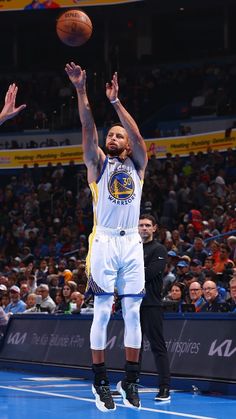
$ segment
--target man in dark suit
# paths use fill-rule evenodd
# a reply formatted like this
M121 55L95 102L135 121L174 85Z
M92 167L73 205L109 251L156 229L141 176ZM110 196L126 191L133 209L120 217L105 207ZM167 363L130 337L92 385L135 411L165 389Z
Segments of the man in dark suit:
M142 336L145 334L149 340L152 352L154 356L156 366L159 376L159 391L155 397L155 401L166 401L170 400L170 374L168 354L163 334L163 315L161 305L163 282L163 275L167 260L167 252L166 248L154 239L154 235L157 229L157 224L155 218L149 214L144 214L140 216L139 223L139 232L142 238L144 251L145 279L145 288L146 294L142 301L140 313Z

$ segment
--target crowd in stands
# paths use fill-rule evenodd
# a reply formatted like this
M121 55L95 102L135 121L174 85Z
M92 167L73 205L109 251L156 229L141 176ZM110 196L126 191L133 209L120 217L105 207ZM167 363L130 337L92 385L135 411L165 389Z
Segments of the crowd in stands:
M25 166L6 178L2 177L0 193L0 300L3 316L8 317L11 313L22 312L27 313L37 311L56 313L82 312L91 309L92 299L84 296L87 282L85 263L88 247L88 239L92 226L92 203L84 165L76 165L72 162L67 166L49 164L44 169L35 164L33 168ZM159 159L154 155L150 158L146 172L141 209L141 213L154 215L158 222L157 240L166 247L168 254L168 261L163 283L163 308L177 311L186 309L194 305L196 311L234 311L236 304L236 152L230 148L226 153L208 150L208 154L192 153L186 158L182 158L168 154L165 159Z
M236 64L235 57L226 57L223 61L216 58L215 61L183 64L178 66L174 65L147 65L141 64L133 68L122 68L119 73L119 80L122 101L134 116L139 125L144 127L143 136L158 136L165 135L158 129L157 114L166 109L168 112L160 113L159 120L185 119L201 115L234 115L236 111ZM13 80L17 82L19 89L18 99L20 103L27 103L27 109L14 120L10 121L1 128L6 131L10 129L16 131L28 129L76 129L79 125L75 93L64 72L57 69L57 74L54 71L34 74L8 74L0 79L0 91L5 91L7 87ZM106 80L103 71L86 70L90 88L89 95L97 126L103 127L105 122L105 126L110 125L114 118L114 114L105 96L104 88ZM154 122L145 126L145 121L149 120L151 115L155 115ZM184 130L180 128L180 132Z

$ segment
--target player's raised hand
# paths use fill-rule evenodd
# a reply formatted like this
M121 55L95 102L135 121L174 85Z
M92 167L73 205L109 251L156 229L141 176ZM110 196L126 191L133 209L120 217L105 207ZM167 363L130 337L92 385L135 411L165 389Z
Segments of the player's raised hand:
M118 93L119 89L118 80L117 72L116 71L113 75L112 79L110 83L106 83L106 94L107 98L111 101L118 99Z
M81 67L73 62L66 64L65 69L66 72L70 80L75 87L76 89L81 90L85 89L86 85L86 71L81 69Z
M12 118L19 114L22 110L26 108L26 104L23 104L18 107L15 106L16 98L18 90L18 86L14 83L9 86L5 98L5 103L3 108L0 114L0 124L1 124L7 120Z

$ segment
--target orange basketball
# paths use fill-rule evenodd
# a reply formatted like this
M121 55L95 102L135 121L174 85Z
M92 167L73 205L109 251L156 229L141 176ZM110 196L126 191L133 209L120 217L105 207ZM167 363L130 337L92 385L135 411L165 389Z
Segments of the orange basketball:
M66 45L74 47L82 45L87 42L90 37L91 37L93 28L92 23L90 19L86 13L77 9L72 10L68 10L65 12L58 18L56 26L56 31L59 38Z

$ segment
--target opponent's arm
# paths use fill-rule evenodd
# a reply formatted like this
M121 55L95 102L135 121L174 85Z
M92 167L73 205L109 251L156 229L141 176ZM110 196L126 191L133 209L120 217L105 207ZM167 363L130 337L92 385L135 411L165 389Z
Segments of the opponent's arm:
M2 110L0 114L0 125L2 125L5 121L13 118L14 117L24 109L26 108L26 104L23 104L18 107L15 106L16 99L18 88L15 83L14 83L9 86L9 87L6 93L5 98L5 103Z

